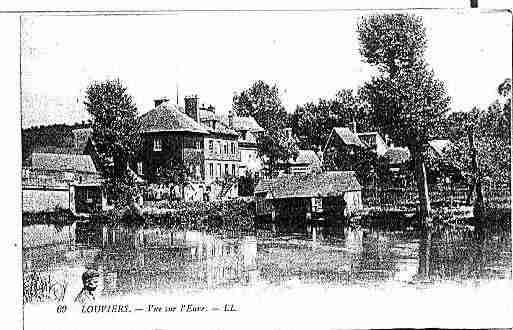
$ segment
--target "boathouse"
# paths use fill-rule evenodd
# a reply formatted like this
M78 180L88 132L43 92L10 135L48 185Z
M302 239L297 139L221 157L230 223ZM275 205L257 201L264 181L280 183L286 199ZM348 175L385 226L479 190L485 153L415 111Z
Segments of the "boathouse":
M269 180L261 180L255 189L256 214L260 218L270 219L274 223L286 223L292 227L301 228L309 222L318 220L335 221L346 219L354 215L362 208L361 187L353 171L328 171L326 172L289 175L285 174Z

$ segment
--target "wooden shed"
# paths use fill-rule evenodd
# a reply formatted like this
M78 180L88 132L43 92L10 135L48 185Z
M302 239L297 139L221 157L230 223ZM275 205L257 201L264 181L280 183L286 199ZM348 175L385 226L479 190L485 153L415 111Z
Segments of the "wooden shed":
M322 220L335 221L347 219L362 209L361 187L353 171L327 171L329 172L288 175L281 175L274 179L260 181L255 190L256 211L257 217L270 219L274 223L287 224L291 227L299 229L304 226L310 221Z

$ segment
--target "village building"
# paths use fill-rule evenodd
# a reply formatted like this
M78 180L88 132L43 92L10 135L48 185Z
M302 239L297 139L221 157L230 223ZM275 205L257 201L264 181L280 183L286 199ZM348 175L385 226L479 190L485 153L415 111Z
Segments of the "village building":
M328 169L335 170L354 170L354 166L359 160L361 155L369 149L366 144L363 143L359 136L347 127L334 127L332 130L325 144L323 154L323 166Z
M409 185L411 180L412 180L411 175L412 167L410 163L411 157L409 149L405 147L396 147L392 145L388 149L385 154L381 156L379 160L382 167L384 171L381 175L387 178L388 183L395 186L399 186L403 187Z
M210 199L216 199L226 197L236 197L238 194L238 187L236 179L239 175L240 153L238 139L239 135L233 128L233 121L227 125L215 116L215 108L211 106L208 108L201 107L199 110L198 116L200 123L207 127L209 135L205 136L204 146L205 164L205 182Z
M136 163L137 174L151 184L160 184L162 175L167 170L184 170L189 178L181 195L176 197L192 200L215 199L225 197L237 197L237 186L232 178L236 177L239 171L238 167L240 161L237 132L218 121L214 115L210 115L209 111L201 110L199 106L199 100L197 96L185 97L185 108L169 103L168 99L155 100L155 108L140 117L140 132L144 142Z
M362 208L361 187L353 171L328 171L324 172L303 174L283 174L273 179L259 181L255 189L256 214L259 218L270 219L272 223L292 229L306 228L306 225L312 221L323 220L330 222L346 219L358 213Z
M448 181L454 183L460 182L464 179L460 168L450 160L449 154L455 145L449 140L445 139L435 139L428 142L426 154L426 168L429 183L442 183ZM404 185L408 185L408 172L412 172L411 154L408 148L404 147L396 147L392 144L380 159L381 164L390 172L390 176L393 182L397 184Z
M282 165L284 168L284 173L289 174L306 174L314 172L320 172L322 169L322 163L320 158L315 151L311 150L299 150L297 156L294 158L290 158L287 162Z
M240 155L239 172L239 176L245 176L248 172L252 174L257 178L260 177L263 166L262 161L258 154L257 139L264 131L264 130L256 121L252 116L239 116L230 111L228 115L214 114L218 121L231 128L237 132L239 136L238 141Z
M23 212L42 212L54 211L59 209L70 210L75 214L86 214L100 211L106 208L107 203L103 189L101 177L89 155L40 153L33 153L23 162L22 178Z
M363 133L358 133L356 134L363 143L374 152L375 152L378 157L380 157L384 155L388 149L388 146L386 142L381 136L378 132L361 132Z

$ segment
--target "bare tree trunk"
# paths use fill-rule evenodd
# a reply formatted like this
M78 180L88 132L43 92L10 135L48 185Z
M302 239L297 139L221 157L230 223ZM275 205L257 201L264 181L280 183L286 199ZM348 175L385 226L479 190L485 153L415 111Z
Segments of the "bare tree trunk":
M427 178L424 160L422 150L416 149L412 151L413 158L415 165L415 174L418 193L420 205L420 214L419 214L422 224L426 224L431 222L431 208L429 195L427 182Z
M475 189L476 196L474 202L474 218L481 218L484 212L484 204L482 191L481 180L481 176L478 163L477 156L477 150L475 146L474 141L473 131L470 129L468 133L468 137L471 153L471 160L473 175L473 185Z

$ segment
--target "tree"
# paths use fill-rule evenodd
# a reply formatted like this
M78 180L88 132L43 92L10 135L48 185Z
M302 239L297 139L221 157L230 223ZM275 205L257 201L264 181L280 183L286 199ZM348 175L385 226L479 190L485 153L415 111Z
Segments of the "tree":
M274 176L278 167L279 161L286 161L297 156L299 151L297 142L294 138L288 137L286 133L280 129L276 131L268 131L257 138L259 150L258 151L259 156L263 158L266 165L270 176Z
M279 89L276 85L271 86L264 81L258 80L252 84L250 88L243 90L239 93L236 93L233 98L232 107L236 114L240 116L252 116L264 129L273 131L285 128L286 118L287 114L281 101Z
M382 14L378 15L371 15L364 17L358 22L357 27L358 38L360 46L359 50L364 59L371 65L376 66L381 73L393 76L403 68L410 68L414 67L423 61L424 55L427 45L426 31L421 17L408 14Z
M344 89L337 92L335 96L331 99L319 99L317 103L310 102L301 106L297 106L295 112L289 116L289 125L292 129L295 135L299 137L301 148L314 150L318 147L322 148L327 141L333 127L350 126L353 120L357 123L359 131L367 131L374 128L368 119L368 106L364 103L355 95L351 89Z
M123 203L130 202L130 196L123 196L127 194L131 195L135 192L128 187L134 187L134 183L128 172L128 162L135 152L140 142L137 121L137 110L131 97L119 79L111 80L97 81L90 84L86 90L86 109L92 117L93 138L102 168L112 199Z
M474 183L476 178L472 177L473 170L471 165L471 152L467 133L469 129L472 129L474 137L474 143L476 150L480 176L486 186L510 186L511 160L511 139L510 135L511 125L510 117L511 109L511 84L509 79L507 79L497 87L499 96L486 110L474 108L469 112L462 112L450 114L447 118L461 118L455 124L450 121L446 130L454 132L453 136L456 147L451 154L451 161L458 164L462 171L469 174L469 182L471 185L471 191L474 190Z
M276 85L271 86L260 80L253 83L251 87L235 94L233 98L232 109L240 116L252 116L265 131L257 137L258 151L260 156L263 156L265 162L271 175L275 173L277 163L286 160L297 155L297 149L296 140L288 138L284 131L287 121L287 114L280 98L279 89Z
M357 28L361 54L368 63L377 67L380 72L361 88L361 96L371 104L373 121L380 126L383 133L388 134L398 143L408 147L413 159L420 204L420 218L429 221L431 214L431 210L429 198L425 165L425 155L428 141L434 137L448 107L450 99L447 94L445 84L435 78L434 72L427 67L423 58L427 43L426 33L421 18L413 15L405 14L386 14L382 15L373 15L360 19Z

